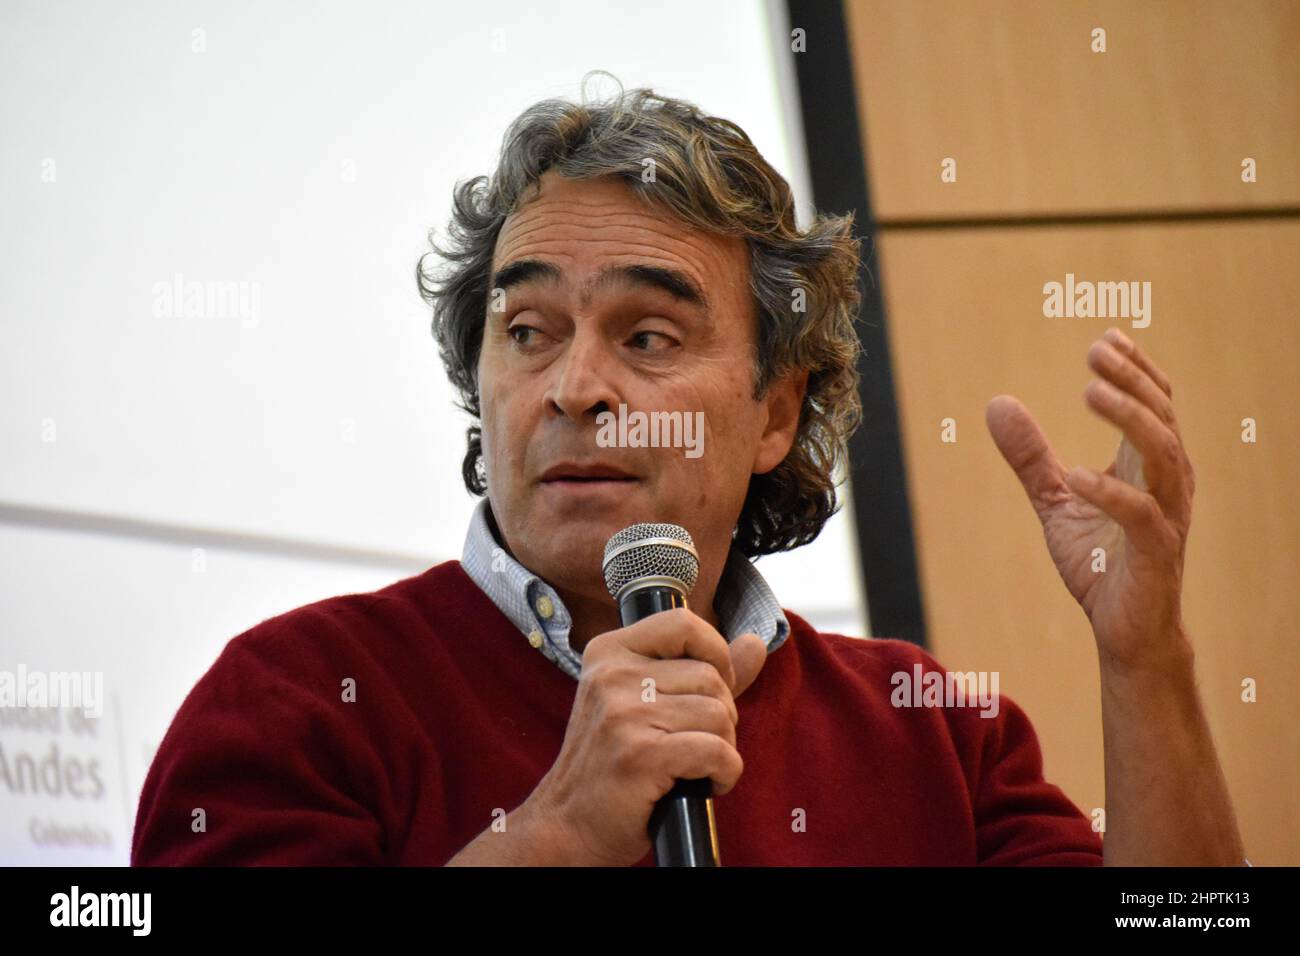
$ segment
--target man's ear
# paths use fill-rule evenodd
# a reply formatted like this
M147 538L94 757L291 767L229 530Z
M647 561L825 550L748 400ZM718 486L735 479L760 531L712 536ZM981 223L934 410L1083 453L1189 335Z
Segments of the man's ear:
M761 401L767 413L767 420L757 448L753 468L754 474L764 474L775 468L789 453L799 426L808 377L808 370L794 370L770 383L767 393Z

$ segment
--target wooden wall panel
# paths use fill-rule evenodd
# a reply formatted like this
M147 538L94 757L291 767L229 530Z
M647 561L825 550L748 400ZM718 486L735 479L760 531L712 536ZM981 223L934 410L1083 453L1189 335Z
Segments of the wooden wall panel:
M845 0L876 215L886 222L895 219L1257 207L1300 204L1300 4L1290 0L1200 0L1068 2ZM957 182L941 184L938 173L944 156L957 159ZM1257 161L1258 182L1242 183L1240 161L1248 155ZM1107 53L1093 53L1090 47L1093 27L1107 30ZM815 37L810 37L808 56L816 55Z
M1112 323L1099 318L1044 318L1042 286L1071 272L1079 279L1151 281L1151 327L1120 326L1154 356L1174 382L1175 405L1198 479L1185 585L1184 613L1196 650L1199 681L1250 854L1260 864L1300 864L1300 832L1294 795L1300 791L1300 698L1293 689L1300 667L1300 586L1300 509L1296 504L1296 476L1300 474L1300 414L1296 406L1296 371L1300 366L1300 221L1261 222L962 229L884 233L879 246L932 650L949 669L999 670L1002 691L1025 707L1043 742L1047 772L1085 810L1105 803L1096 648L1087 621L1056 575L1034 515L1017 480L994 446L982 419L987 399L1006 391L1025 401L1066 463L1105 467L1114 455L1118 432L1083 406L1088 345ZM1259 702L1242 704L1240 682L1247 675L1259 681ZM1249 415L1258 421L1258 443L1242 444L1240 421ZM957 443L940 442L940 421L957 420Z

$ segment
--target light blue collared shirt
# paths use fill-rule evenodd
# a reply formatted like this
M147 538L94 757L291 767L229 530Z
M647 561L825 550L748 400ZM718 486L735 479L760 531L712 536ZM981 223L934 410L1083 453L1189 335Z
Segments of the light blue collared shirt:
M467 574L518 629L536 649L575 679L581 674L582 656L568 643L572 621L558 594L550 585L516 561L498 542L488 520L488 500L484 497L475 508L465 540L461 562ZM719 583L717 609L723 635L729 641L745 633L756 633L765 640L769 654L780 646L789 635L789 623L767 582L741 551L733 545Z

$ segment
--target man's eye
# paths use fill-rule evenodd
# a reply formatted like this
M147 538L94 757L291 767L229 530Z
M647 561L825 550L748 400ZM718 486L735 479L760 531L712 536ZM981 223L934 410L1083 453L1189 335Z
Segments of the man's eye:
M643 330L633 334L631 341L636 349L647 351L658 351L670 348L677 343L673 338L663 333L650 330Z
M532 333L539 332L536 328L522 324L518 324L511 327L507 330L507 334L512 337L517 344L522 345L534 344L532 338Z

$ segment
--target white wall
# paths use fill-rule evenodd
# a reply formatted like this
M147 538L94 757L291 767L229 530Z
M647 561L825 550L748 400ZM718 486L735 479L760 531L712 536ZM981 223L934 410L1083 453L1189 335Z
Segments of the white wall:
M505 126L524 106L548 96L575 96L585 71L606 68L628 87L650 85L739 122L807 203L806 177L773 46L781 32L762 3L563 4L479 3L62 3L9 1L0 7L0 379L0 669L103 671L105 716L78 731L23 728L15 711L0 712L0 745L10 769L20 753L39 761L94 760L105 790L99 797L18 793L0 775L0 864L125 864L136 801L153 750L183 698L230 638L266 617L332 594L371 590L458 555L472 501L458 477L466 421L454 410L412 274L429 228L445 226L454 181L490 171ZM849 521L842 514L807 549L759 562L784 603L826 628L861 634L865 620ZM183 281L244 284L246 310L199 317L155 315L156 286ZM109 846L38 844L32 833L51 823L94 830Z

